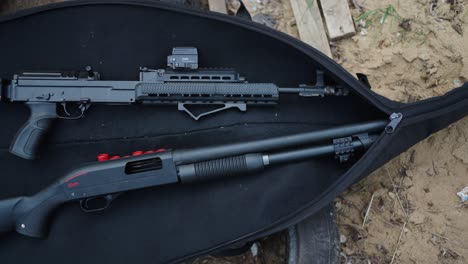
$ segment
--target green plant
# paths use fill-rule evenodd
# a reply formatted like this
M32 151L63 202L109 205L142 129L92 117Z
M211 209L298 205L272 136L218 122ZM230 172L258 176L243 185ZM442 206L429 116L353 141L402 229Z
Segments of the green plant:
M358 23L364 22L364 26L367 27L371 25L378 19L380 25L383 25L386 21L389 16L394 18L398 20L402 19L399 15L395 8L391 3L384 8L380 8L372 10L367 11L358 17L356 19Z
M301 19L299 20L304 21L304 16L306 13L308 11L313 7L315 0L305 0L307 4L307 6L306 11L305 9L301 16Z
M419 46L420 46L426 43L428 39L428 33L426 33L422 31L416 31L415 34L415 39L420 42L416 45Z

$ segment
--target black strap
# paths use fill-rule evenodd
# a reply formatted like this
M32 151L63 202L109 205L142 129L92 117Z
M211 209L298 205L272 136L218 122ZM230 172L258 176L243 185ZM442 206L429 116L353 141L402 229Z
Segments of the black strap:
M236 18L237 17L250 21L252 21L252 17L251 15L243 3L243 1L241 0L239 0L240 4L240 8L238 10L236 14Z
M197 8L201 8L200 0L160 0L160 1L173 3L180 4L187 7ZM237 9L236 17L238 17L249 21L253 21L251 15L243 3L242 0L239 0L240 4L240 6L238 10Z
M160 1L169 3L174 4L180 5L191 8L199 8L201 7L200 0L158 0Z
M254 243L255 242L246 242L246 243L238 245L235 245L229 248L224 249L218 252L211 254L212 256L217 257L228 257L237 256L243 254L249 250L251 250L250 249Z
M362 73L357 73L356 75L359 81L360 81L369 89L371 89L371 86L369 81L367 75L366 75Z

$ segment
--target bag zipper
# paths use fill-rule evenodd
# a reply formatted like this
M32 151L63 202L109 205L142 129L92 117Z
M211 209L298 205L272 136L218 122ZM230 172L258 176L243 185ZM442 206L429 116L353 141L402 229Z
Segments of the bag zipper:
M388 134L392 134L398 126L402 120L403 118L403 114L401 113L392 113L389 118L390 120L389 124L386 126L385 131Z
M405 118L405 124L409 124L413 122L421 117L426 115L432 112L436 113L448 108L455 107L460 103L467 100L468 96L468 83L463 86L455 89L445 95L431 98L406 105L400 108L402 114Z

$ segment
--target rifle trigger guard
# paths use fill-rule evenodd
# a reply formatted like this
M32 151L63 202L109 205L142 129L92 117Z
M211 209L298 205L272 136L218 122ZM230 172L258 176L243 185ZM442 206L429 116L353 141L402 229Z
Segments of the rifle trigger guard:
M242 103L241 104L237 103L224 103L224 106L198 115L193 114L190 110L185 107L186 103L179 103L178 106L178 110L186 112L189 116L198 121L201 117L205 116L219 112L232 108L238 108L240 111L245 112L247 108L247 105Z
M110 204L113 200L117 198L118 194L108 194L108 195L96 197L87 198L82 200L80 200L80 206L83 212L89 213L101 211L107 209ZM94 207L90 204L94 202L99 203L103 203L102 205L94 206Z
M67 116L58 115L58 118L68 120L76 120L81 118L84 117L85 111L89 109L91 105L88 103L83 103L79 104L78 109L80 110L80 114L78 116L72 117L70 113L69 113L67 109L67 105L64 101L64 103L61 103L61 105L63 109L64 112Z

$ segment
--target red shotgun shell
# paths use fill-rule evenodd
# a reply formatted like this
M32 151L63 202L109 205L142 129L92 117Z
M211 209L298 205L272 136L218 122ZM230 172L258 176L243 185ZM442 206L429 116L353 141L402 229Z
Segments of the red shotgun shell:
M134 151L132 154L132 156L138 156L143 154L143 151Z
M101 162L109 160L109 154L105 153L101 154L98 154L97 159L100 163Z

